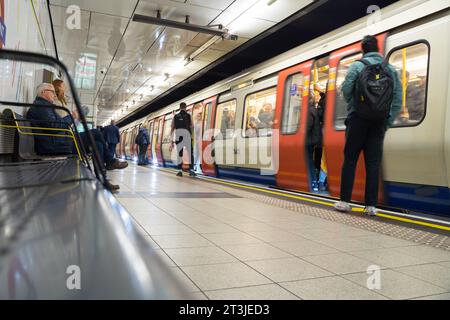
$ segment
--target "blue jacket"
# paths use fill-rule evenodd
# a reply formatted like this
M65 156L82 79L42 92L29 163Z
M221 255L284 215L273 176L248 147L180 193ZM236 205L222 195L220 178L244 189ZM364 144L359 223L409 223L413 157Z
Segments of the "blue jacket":
M355 111L354 103L353 98L355 85L359 75L364 68L364 63L357 61L352 64L349 68L346 78L342 86L342 91L345 99L348 104L347 107L348 115L351 116ZM390 65L388 65L394 80L394 96L392 104L391 109L390 115L387 121L389 126L391 126L401 110L402 104L402 86L398 74L394 68ZM380 54L375 52L371 52L364 55L363 59L367 61L371 64L375 64L382 63L384 59Z
M120 136L119 129L117 126L113 125L109 125L103 128L103 134L105 141L109 144L118 144L120 141Z
M140 127L139 132L135 139L135 144L142 145L146 145L150 144L150 140L148 134L148 130L145 128Z
M58 128L68 129L72 123L71 116L69 115L62 117L52 108L53 104L43 98L37 97L34 102L32 107L28 111L26 117L31 123L31 125L35 127ZM71 138L48 136L35 135L35 150L38 155L50 155L73 154L73 141ZM69 134L65 131L41 130L33 130L34 133L51 134Z

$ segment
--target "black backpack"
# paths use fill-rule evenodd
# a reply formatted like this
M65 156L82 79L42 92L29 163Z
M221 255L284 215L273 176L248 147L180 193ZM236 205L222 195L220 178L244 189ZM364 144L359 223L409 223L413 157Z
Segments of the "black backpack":
M144 141L144 136L142 132L140 130L139 132L135 139L135 144L142 145Z
M190 130L191 124L191 120L190 116L187 112L183 111L178 113L174 116L174 123L175 129L183 129Z
M388 65L386 61L380 64L371 64L364 60L358 60L365 65L358 78L355 89L354 101L356 114L362 118L368 120L379 121L387 119L389 116L394 95L394 80L388 68Z

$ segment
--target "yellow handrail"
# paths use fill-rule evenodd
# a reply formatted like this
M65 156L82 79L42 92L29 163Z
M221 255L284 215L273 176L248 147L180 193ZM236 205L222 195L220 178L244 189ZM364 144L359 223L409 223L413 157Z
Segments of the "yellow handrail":
M67 137L71 138L74 142L77 152L79 159L82 160L81 153L76 139L74 135L73 130L69 129L59 128L34 127L28 126L23 126L19 125L17 120L15 114L13 114L14 121L17 125L7 125L0 123L0 127L17 129L19 133L24 135L39 136ZM70 134L47 134L43 133L25 132L19 129L28 129L37 130L35 129L43 130L64 132L68 132Z

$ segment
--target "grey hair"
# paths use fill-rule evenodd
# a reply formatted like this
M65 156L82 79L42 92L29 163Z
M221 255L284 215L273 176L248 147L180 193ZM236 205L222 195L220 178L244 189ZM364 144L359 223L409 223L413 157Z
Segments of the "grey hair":
M44 91L48 89L53 89L53 85L49 83L43 83L39 85L38 86L36 90L37 91L36 94L37 96L41 97Z

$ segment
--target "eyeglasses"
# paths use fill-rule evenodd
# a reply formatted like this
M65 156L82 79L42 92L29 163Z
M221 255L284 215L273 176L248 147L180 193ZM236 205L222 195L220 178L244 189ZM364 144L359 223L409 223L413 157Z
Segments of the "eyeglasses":
M53 93L54 94L55 94L57 93L53 90L49 89L45 89L44 91L49 91Z

